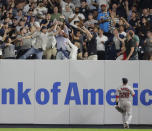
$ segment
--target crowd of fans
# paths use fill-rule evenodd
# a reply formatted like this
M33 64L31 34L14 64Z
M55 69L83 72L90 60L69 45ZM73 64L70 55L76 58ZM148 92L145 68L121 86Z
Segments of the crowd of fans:
M54 59L63 60L67 59L76 60L152 60L152 0L0 0L0 59Z

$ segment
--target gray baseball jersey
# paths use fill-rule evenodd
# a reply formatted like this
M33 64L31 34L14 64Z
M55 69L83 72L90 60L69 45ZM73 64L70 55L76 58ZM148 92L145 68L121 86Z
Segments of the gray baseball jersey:
M131 97L134 96L135 93L132 87L127 85L123 86L121 86L117 89L116 94L117 97L119 97L119 105L122 110L123 108L124 113L123 111L122 116L123 123L125 123L129 124L131 122L132 116L132 110Z
M123 86L119 86L121 87L117 88L116 95L117 96L119 97L119 101L130 101L132 96L135 94L135 93L132 87L127 85Z

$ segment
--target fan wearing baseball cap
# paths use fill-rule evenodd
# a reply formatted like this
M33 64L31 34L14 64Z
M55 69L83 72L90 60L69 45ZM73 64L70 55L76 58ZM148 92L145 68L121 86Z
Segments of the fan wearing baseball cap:
M107 6L104 4L102 4L101 7L101 11L98 15L98 18L97 19L100 25L100 27L104 32L108 33L109 32L110 18L109 12L107 12Z

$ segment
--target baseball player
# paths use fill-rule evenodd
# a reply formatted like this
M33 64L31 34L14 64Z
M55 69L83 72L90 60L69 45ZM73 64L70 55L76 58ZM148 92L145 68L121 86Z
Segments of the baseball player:
M131 121L132 117L132 109L131 96L132 98L135 94L135 93L132 87L128 85L128 79L126 78L122 78L123 85L122 85L117 89L116 94L116 104L115 108L121 113L122 113L122 117L124 128L129 128L129 125Z

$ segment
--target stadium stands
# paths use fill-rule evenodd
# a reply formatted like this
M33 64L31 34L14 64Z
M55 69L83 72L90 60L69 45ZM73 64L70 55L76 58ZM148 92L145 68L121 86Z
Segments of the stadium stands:
M63 60L67 59L76 60L152 60L152 0L0 0L0 58L3 59L54 59Z

